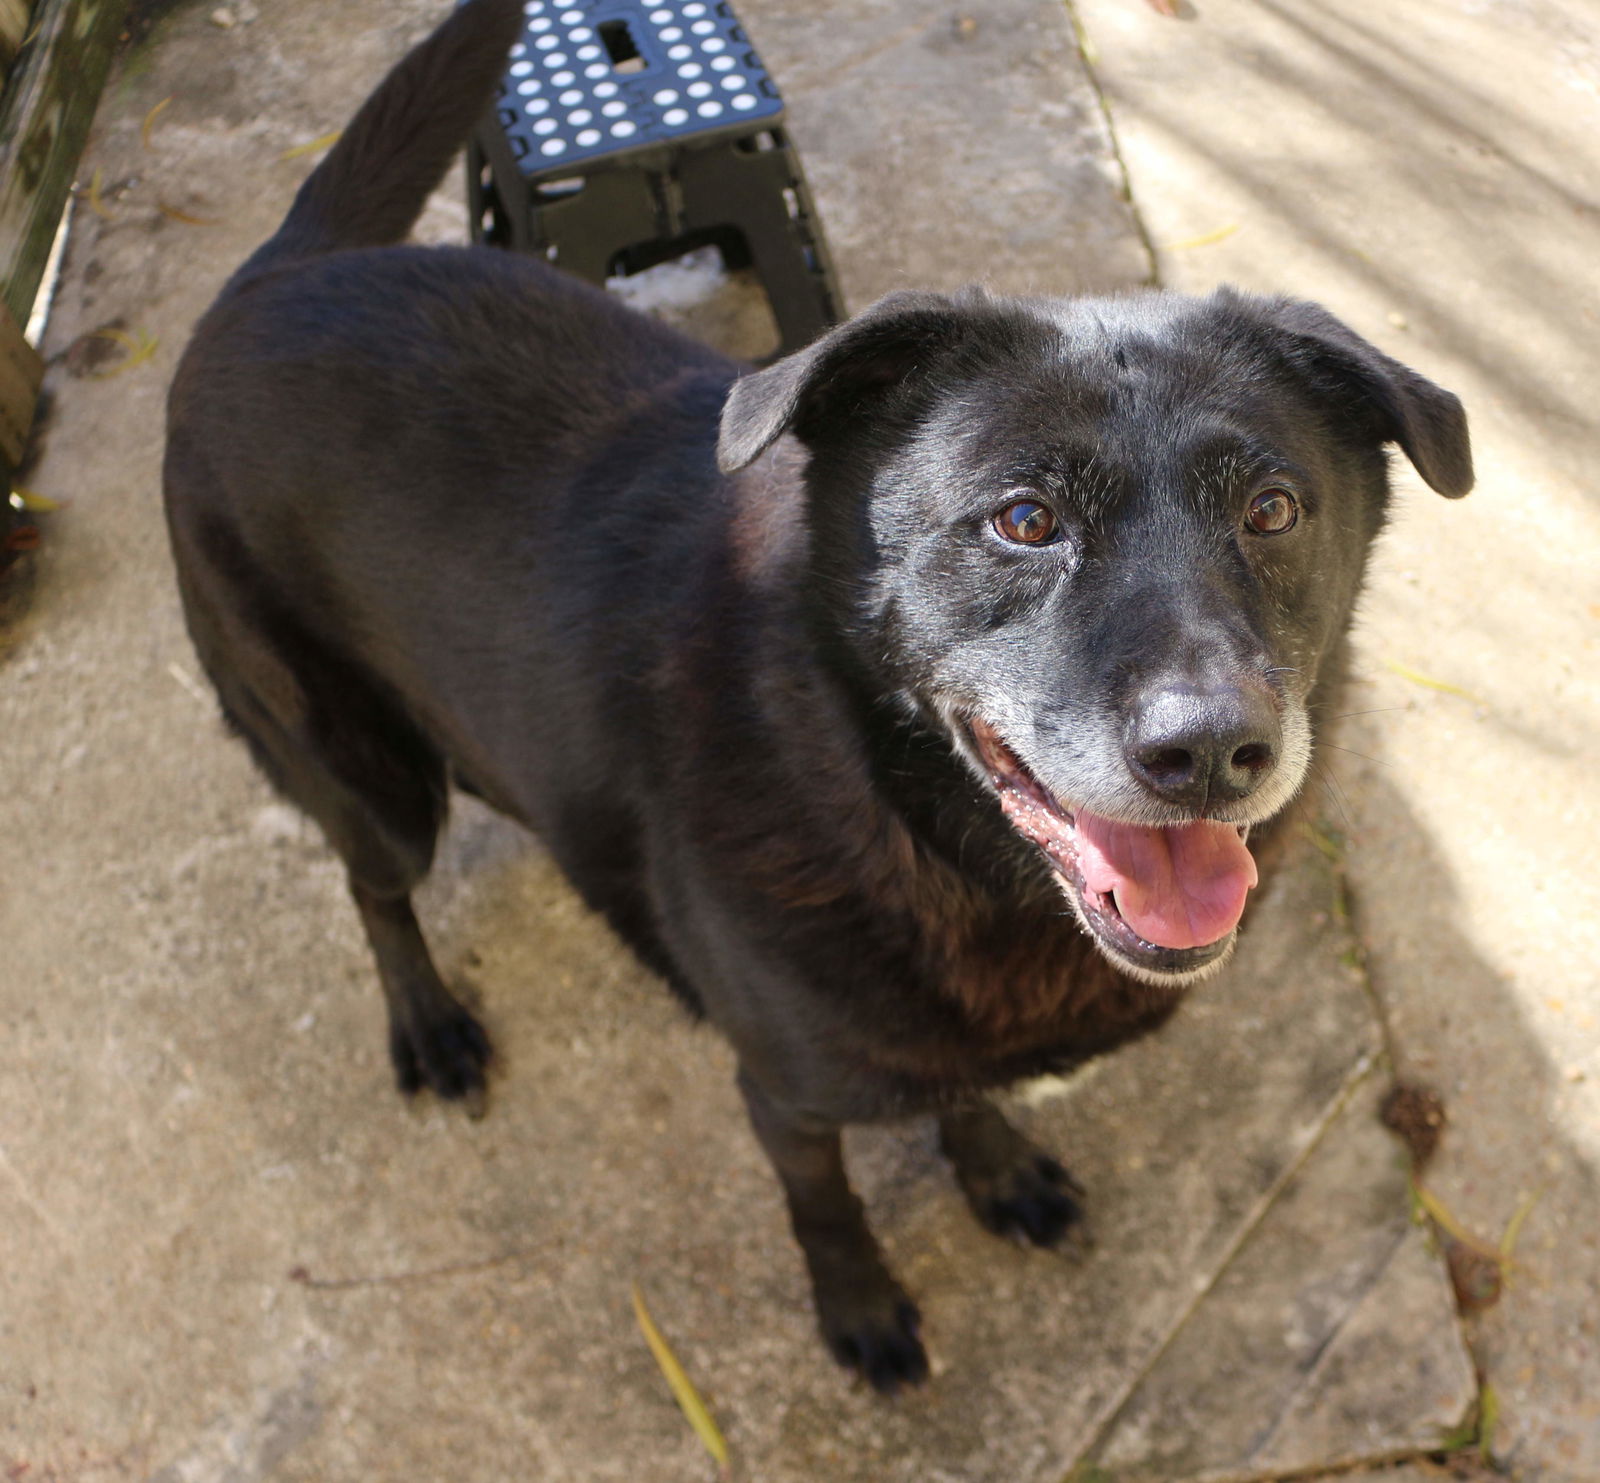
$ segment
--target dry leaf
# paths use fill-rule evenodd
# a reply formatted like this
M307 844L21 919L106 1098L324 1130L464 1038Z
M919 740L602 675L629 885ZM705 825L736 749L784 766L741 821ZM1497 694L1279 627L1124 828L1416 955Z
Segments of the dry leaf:
M1504 1268L1500 1261L1447 1236L1443 1241L1446 1268L1459 1306L1464 1313L1475 1313L1496 1305L1504 1290Z
M1457 685L1431 677L1391 659L1386 659L1382 662L1388 670L1402 678L1421 686L1467 699L1481 705L1486 703L1477 694Z
M88 205L99 216L104 219L111 220L111 214L104 205L101 194L103 179L103 170L99 166L93 172L87 194Z
M129 353L123 360L104 370L90 373L94 379L109 379L137 366L150 359L159 344L159 339L150 335L142 329L137 330L137 338L122 329L109 328L95 333L94 338L109 340L123 346Z
M1522 1197L1508 1224L1500 1243L1500 1254L1503 1260L1510 1262L1522 1227L1540 1197L1542 1191L1535 1191Z
M724 1476L728 1474L729 1460L726 1443L717 1425L650 1315L639 1287L636 1282L632 1288L633 1307L639 1327L678 1404L704 1446L718 1464Z
M1411 1155L1414 1169L1419 1171L1430 1161L1440 1142L1447 1120L1442 1099L1430 1088L1414 1084L1396 1082L1385 1096L1380 1107L1380 1121L1406 1143Z
M306 155L318 152L331 146L339 140L343 130L334 130L317 138L284 151L279 157L280 161L288 161Z
M142 146L147 150L151 148L151 134L153 126L157 118L170 104L173 100L169 94L152 107L145 117L141 129L141 136Z
M1166 245L1158 250L1169 251L1180 251L1212 245L1229 237L1239 230L1239 223L1231 223L1208 233Z
M1493 1246L1471 1235L1436 1195L1421 1185L1413 1183L1413 1190L1419 1204L1438 1227L1462 1246L1491 1261L1498 1261L1501 1255Z
M207 226L219 224L221 219L210 217L202 217L191 214L163 202L158 202L157 206L162 215L184 224L196 226Z

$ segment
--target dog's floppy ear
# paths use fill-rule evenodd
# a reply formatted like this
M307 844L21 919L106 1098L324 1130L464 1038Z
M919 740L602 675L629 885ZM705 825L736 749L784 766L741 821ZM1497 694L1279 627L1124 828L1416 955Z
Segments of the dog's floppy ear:
M1466 415L1458 398L1375 348L1319 305L1280 298L1257 305L1270 324L1296 341L1296 348L1356 393L1361 403L1376 415L1378 436L1399 445L1423 479L1438 493L1455 499L1464 495L1473 487L1474 478Z
M930 350L949 343L960 333L960 310L954 301L940 294L903 291L889 294L856 317L829 332L809 346L734 383L723 407L717 458L721 472L732 473L747 466L786 430L804 431L804 423L826 406L857 406L866 398L901 381Z

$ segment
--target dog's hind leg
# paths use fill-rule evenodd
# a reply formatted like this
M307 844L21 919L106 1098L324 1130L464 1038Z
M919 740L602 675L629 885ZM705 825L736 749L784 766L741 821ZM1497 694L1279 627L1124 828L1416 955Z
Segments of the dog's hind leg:
M374 954L388 1012L390 1053L401 1092L411 1094L425 1087L446 1099L464 1099L473 1115L481 1114L490 1044L480 1023L444 986L412 910L411 893L428 872L446 809L444 765L409 725L352 686L336 702L320 696L310 722L297 737L253 705L235 711L235 723L272 762L267 771L290 798L314 818L346 865L350 891Z
M1063 1166L1015 1129L989 1100L981 1099L941 1114L938 1120L941 1149L954 1167L957 1181L976 1217L995 1234L1019 1236L1036 1245L1049 1247L1064 1244L1070 1231L1075 1245L1086 1241L1080 1223L1083 1213L1077 1201L1085 1193Z
M817 1314L824 1339L837 1361L862 1373L880 1392L893 1393L904 1385L920 1383L929 1374L926 1355L918 1335L920 1317L914 1304L891 1274L866 1223L862 1205L847 1182L838 1127L795 1116L777 1107L744 1072L739 1079L755 1132L783 1184L794 1231L810 1271Z
M447 788L444 761L390 696L360 669L338 661L283 623L246 621L230 601L203 602L193 568L180 581L196 650L219 695L225 715L275 787L314 819L346 866L350 890L374 954L388 1009L390 1052L401 1091L411 1093L426 1086L445 1099L463 1099L474 1114L482 1110L490 1042L479 1022L452 995L438 974L413 912L410 897L431 866L437 836L446 814Z

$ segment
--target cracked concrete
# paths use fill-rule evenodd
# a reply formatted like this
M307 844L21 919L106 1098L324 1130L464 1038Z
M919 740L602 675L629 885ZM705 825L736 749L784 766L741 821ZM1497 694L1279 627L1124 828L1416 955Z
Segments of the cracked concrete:
M0 1090L0 1463L16 1477L693 1479L711 1471L632 1326L634 1280L726 1430L739 1477L1056 1481L1081 1461L1085 1476L1223 1480L1422 1457L1464 1418L1476 1388L1436 1252L1408 1216L1403 1154L1371 1118L1390 1054L1443 1086L1453 1117L1435 1188L1476 1229L1496 1233L1523 1187L1542 1191L1524 1234L1528 1273L1471 1330L1502 1403L1507 1460L1529 1478L1585 1479L1581 1376L1593 1360L1593 1137L1580 1129L1590 1084L1557 1079L1593 1053L1576 1016L1597 1010L1593 983L1547 947L1548 912L1488 935L1484 852L1553 824L1541 788L1581 810L1576 753L1547 749L1544 780L1511 774L1516 812L1490 817L1467 785L1482 751L1561 734L1589 703L1581 675L1563 678L1556 727L1540 687L1589 641L1571 622L1500 597L1471 536L1492 518L1521 593L1543 570L1488 500L1409 502L1365 630L1373 709L1413 702L1351 745L1400 753L1390 769L1337 765L1358 941L1328 861L1308 847L1259 908L1239 963L1161 1036L1063 1086L1033 1089L1018 1111L1089 1186L1098 1245L1081 1266L999 1244L971 1225L922 1128L862 1130L850 1160L890 1256L923 1303L936 1374L927 1391L891 1407L850 1388L816 1345L801 1266L715 1037L693 1028L575 902L532 840L464 803L420 906L442 965L487 1016L505 1063L481 1125L393 1095L370 962L332 857L222 734L181 632L157 506L161 400L179 345L224 276L275 224L307 165L280 154L333 128L440 7L425 0L266 1L228 31L185 6L124 64L102 107L88 169L103 169L107 216L79 211L46 347L57 404L33 487L69 501L34 568L32 610L0 640L0 728L19 800L0 839L0 1009L9 1059ZM738 8L779 80L852 305L904 284L1096 292L1145 282L1151 262L1066 12L1040 0L932 14L908 0L808 7L747 0ZM1237 211L1204 161L1356 163L1391 190L1337 210L1398 233L1421 169L1352 106L1340 142L1265 126L1295 116L1277 9L1216 4L1185 26L1126 0L1079 8L1139 208L1158 246L1207 236L1237 215L1227 272L1325 299L1378 336L1390 310L1346 294L1315 233L1258 203L1296 198L1275 179ZM1591 517L1558 478L1542 511L1513 433L1547 403L1551 468L1578 464L1570 388L1582 355L1541 307L1538 338L1495 341L1511 391L1449 357L1458 324L1440 307L1396 349L1484 405L1488 481L1532 527L1558 510L1580 552ZM728 286L689 266L625 290L728 344L761 343L749 282ZM148 365L97 380L65 350L115 319L161 338ZM1389 654L1484 697L1492 722L1382 666ZM1210 271L1199 247L1159 253L1163 276L1181 288ZM1477 304L1468 244L1454 239L1439 277ZM455 187L430 205L420 236L461 236ZM1544 854L1569 900L1587 899L1564 836ZM1454 35L1435 6L1432 65L1448 76ZM1557 285L1573 270L1566 240L1538 244ZM1555 54L1581 73L1585 52L1565 31ZM1417 1460L1390 1483L1435 1475Z

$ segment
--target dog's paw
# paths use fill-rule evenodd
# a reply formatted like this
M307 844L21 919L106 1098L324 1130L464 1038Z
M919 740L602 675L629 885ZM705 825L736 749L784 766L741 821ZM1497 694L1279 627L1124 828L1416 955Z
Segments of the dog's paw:
M463 1102L470 1117L481 1117L486 1107L487 1089L485 1072L493 1053L487 1033L477 1019L463 1007L453 1003L448 1009L403 1025L392 1021L390 1029L390 1052L400 1091L408 1097L426 1088L442 1099Z
M960 1182L970 1206L981 1223L996 1234L1019 1238L1037 1246L1069 1249L1081 1253L1089 1245L1080 1202L1086 1192L1057 1160L1042 1153L1036 1152L1008 1167L976 1173L968 1169L959 1172Z
M927 1356L919 1337L921 1317L914 1303L890 1280L884 1289L867 1297L818 1299L819 1318L824 1338L836 1361L862 1375L881 1394L892 1395L906 1387L918 1385L927 1379L929 1371Z

